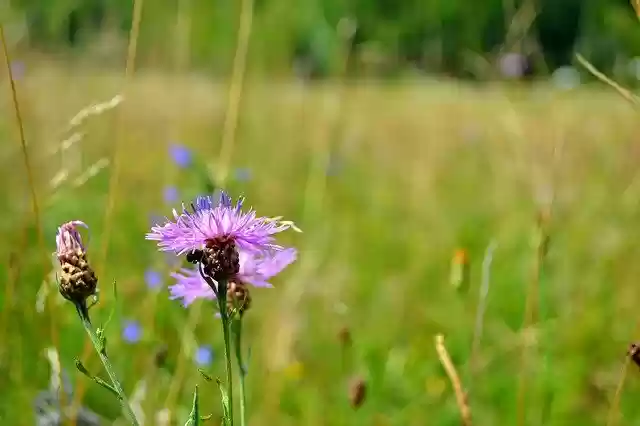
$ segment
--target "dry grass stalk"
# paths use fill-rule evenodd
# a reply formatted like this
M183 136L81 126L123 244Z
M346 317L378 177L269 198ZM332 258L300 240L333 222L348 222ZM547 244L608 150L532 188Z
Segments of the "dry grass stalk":
M471 415L471 411L467 401L467 397L456 369L452 361L444 344L444 335L438 334L435 338L435 345L438 356L447 374L452 385L461 417L463 426L472 426Z

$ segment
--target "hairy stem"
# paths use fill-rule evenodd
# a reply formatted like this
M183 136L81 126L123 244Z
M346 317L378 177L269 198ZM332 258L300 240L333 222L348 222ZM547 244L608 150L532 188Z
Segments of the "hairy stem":
M139 423L128 401L121 384L116 375L113 367L107 355L104 344L93 329L90 321L86 307L78 304L76 304L76 309L83 325L95 349L98 354L111 381L113 387L117 393L125 416L132 426L139 426Z
M232 321L232 330L234 339L235 355L240 374L240 426L246 426L246 402L245 381L246 371L242 353L242 317Z
M217 297L223 330L224 348L227 385L227 390L229 401L229 413L228 426L233 426L234 419L233 414L233 383L231 345L230 332L231 322L227 311L226 300L226 292L227 282L219 282L218 293Z

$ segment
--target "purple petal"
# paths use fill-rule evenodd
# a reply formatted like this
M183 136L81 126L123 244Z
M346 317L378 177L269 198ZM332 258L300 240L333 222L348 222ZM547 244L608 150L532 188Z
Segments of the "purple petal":
M158 242L158 246L161 251L172 251L179 255L202 248L208 240L224 237L233 239L239 249L251 252L262 252L283 249L276 244L273 235L291 227L288 223L281 223L265 217L256 217L256 213L250 209L246 212L241 211L243 199L238 200L235 206L232 205L230 197L223 191L217 204L209 197L198 197L192 205L191 212L183 204L181 213L174 209L173 213L174 219L168 221L162 225L153 226L150 233L146 234L146 239Z

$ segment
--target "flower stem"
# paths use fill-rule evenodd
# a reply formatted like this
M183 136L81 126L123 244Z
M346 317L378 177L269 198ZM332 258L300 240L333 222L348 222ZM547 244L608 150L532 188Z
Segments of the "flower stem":
M245 383L246 369L242 355L241 337L242 333L242 319L241 317L232 321L232 330L234 337L235 354L236 360L240 373L240 426L246 426L246 402Z
M98 354L107 373L112 383L113 387L117 393L125 416L132 426L139 426L139 423L133 411L130 406L121 384L120 383L116 375L113 367L108 357L104 343L93 329L89 318L87 309L85 305L76 304L76 309L83 325L95 349Z
M224 348L225 352L227 386L228 400L229 398L228 414L229 418L227 422L228 426L233 426L234 419L233 414L233 385L231 351L230 330L231 322L227 311L226 300L226 282L220 282L218 287L219 291L217 297L223 329Z

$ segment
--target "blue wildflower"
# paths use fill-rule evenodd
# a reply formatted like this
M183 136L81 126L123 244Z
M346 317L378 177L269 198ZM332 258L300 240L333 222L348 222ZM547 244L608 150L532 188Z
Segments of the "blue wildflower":
M166 187L165 187L163 192L163 196L165 203L170 204L176 203L178 201L179 195L178 189L174 186L168 186Z
M124 322L122 332L122 336L125 341L129 343L135 343L139 341L142 335L142 329L140 325L137 321L128 320Z
M195 362L198 366L203 367L208 366L212 363L213 357L213 351L210 345L202 345L196 350L195 357Z
M169 148L169 152L175 164L181 168L186 168L190 166L192 162L192 153L188 148L183 145L177 144L171 144Z
M151 269L149 269L145 271L145 281L149 289L156 289L161 286L162 282L162 276L158 271Z

